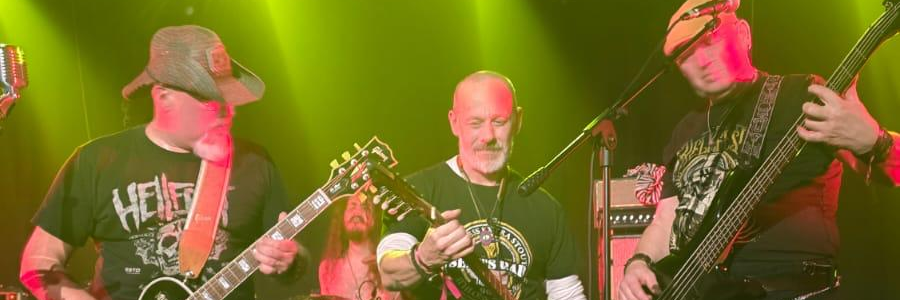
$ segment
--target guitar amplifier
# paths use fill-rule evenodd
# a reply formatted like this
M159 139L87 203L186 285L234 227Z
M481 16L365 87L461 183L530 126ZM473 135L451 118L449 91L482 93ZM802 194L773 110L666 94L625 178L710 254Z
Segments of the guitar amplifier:
M613 179L611 182L611 209L609 213L609 224L614 236L621 235L638 235L642 233L644 228L650 224L653 218L655 211L655 206L649 206L641 204L637 199L634 192L636 180L629 178ZM595 198L598 218L595 222L595 227L600 228L602 224L600 222L604 203L602 198L604 185L602 181L595 181Z
M612 299L618 299L617 290L619 282L624 272L624 266L626 262L633 254L641 233L652 222L655 211L655 206L645 206L638 201L634 192L636 180L629 178L611 180L611 204L609 225L611 234L611 241L610 241L612 266L611 272ZM598 237L597 244L598 254L596 259L598 274L598 289L601 294L605 286L605 280L603 262L604 254L602 238ZM595 227L602 230L600 221L602 217L603 203L602 195L604 186L602 181L595 181L595 198L598 217L595 221Z
M10 286L0 285L0 300L30 300L34 298L20 288L15 286Z
M14 292L0 292L0 300L21 300L32 299L24 293Z

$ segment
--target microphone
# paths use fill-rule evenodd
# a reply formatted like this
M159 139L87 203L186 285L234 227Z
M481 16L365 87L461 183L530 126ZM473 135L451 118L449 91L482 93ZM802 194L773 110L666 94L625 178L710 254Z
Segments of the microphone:
M718 0L716 1L712 1L702 4L687 11L680 17L679 21L684 21L694 19L706 15L712 15L725 12L735 12L739 6L739 1L733 0Z
M2 57L0 57L0 67L3 67L0 71L0 82L1 82L11 88L10 94L18 94L18 90L27 86L26 72L24 61L24 55L20 47L10 45L0 44L0 52L2 52Z
M0 44L0 84L2 84L4 90L2 95L0 95L0 120L5 118L15 103L15 100L20 97L19 92L21 89L27 86L27 78L23 53L20 47L4 44Z

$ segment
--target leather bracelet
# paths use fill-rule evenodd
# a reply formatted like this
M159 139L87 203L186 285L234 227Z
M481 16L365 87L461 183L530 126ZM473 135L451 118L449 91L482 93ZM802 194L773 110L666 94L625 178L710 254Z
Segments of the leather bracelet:
M420 243L416 243L411 249L409 254L411 262L419 275L425 279L430 282L436 282L437 278L441 278L441 273L437 271L433 271L424 264L419 258L417 254L417 250Z
M631 264L636 261L641 261L648 265L649 267L652 263L652 262L651 258L647 255L643 253L637 252L639 253L635 253L632 257L628 259L624 267L624 270L628 270L627 269L630 265Z
M878 136L875 143L868 153L856 156L867 163L867 169L865 175L865 181L867 185L871 183L871 176L874 165L886 161L892 150L894 141L893 137L889 131L882 127L880 127Z
M868 152L861 154L857 155L858 158L867 162L874 162L876 163L883 162L883 160L887 158L893 143L893 138L888 130L880 126L878 135L875 142L872 147Z
M431 275L427 272L426 272L422 265L419 264L416 253L419 245L419 243L416 243L410 250L409 255L411 264L413 265L416 271L421 277L426 278L430 276Z
M418 252L414 253L416 261L425 271L427 273L430 275L437 273L437 270L441 268L439 267L436 268L432 266L428 266L418 253Z
M880 130L881 133L878 138L873 148L874 162L879 163L884 162L889 156L894 143L893 137L889 131L882 127Z

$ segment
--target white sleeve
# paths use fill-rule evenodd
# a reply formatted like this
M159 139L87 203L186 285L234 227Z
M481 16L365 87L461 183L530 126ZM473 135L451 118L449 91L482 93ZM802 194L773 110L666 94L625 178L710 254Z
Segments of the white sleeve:
M378 245L376 254L377 264L380 268L382 258L387 252L397 250L410 250L419 241L415 237L407 233L393 233L382 238Z
M545 281L546 289L548 296L547 300L586 300L582 284L577 275L571 275L563 278Z

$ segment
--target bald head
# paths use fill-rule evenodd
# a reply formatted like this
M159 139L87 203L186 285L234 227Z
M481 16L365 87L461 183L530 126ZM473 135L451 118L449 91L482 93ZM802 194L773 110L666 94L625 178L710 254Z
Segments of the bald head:
M453 98L453 108L455 109L463 105L469 105L472 100L484 100L489 99L493 101L499 101L508 103L509 107L516 107L515 94L515 89L511 81L503 75L492 71L479 71L469 75L457 84Z

